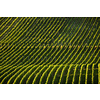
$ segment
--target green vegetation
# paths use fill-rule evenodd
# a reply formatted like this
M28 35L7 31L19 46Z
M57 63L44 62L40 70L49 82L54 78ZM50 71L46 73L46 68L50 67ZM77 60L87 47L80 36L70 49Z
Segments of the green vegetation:
M1 17L0 20L0 83L3 84L95 84L100 83L100 24L99 22L100 18L90 18L78 17L80 18L74 17L41 17L30 17L26 18L22 17L16 18L15 17L9 18Z

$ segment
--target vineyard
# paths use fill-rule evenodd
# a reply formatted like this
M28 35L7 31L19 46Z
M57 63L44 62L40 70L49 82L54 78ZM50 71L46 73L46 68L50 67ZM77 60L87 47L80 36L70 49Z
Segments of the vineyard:
M0 83L3 84L100 84L100 18L90 17L37 17L0 17Z

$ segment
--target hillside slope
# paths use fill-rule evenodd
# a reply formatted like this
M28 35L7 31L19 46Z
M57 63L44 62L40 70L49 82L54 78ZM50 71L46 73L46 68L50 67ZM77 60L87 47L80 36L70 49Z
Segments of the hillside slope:
M41 17L35 18L37 17L31 17L27 18L21 17L17 18L13 17L1 17L0 20L0 74L0 83L3 84L22 84L30 84L34 83L53 84L66 84L64 83L73 84L79 84L77 83L84 84L91 83L95 84L100 83L99 77L100 73L100 40L100 18L83 18L71 17L67 18L63 17L62 18L58 17Z

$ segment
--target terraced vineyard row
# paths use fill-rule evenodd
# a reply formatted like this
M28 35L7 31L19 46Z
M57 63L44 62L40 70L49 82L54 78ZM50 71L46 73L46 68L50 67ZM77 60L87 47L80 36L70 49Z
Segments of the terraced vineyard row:
M8 84L30 84L34 83L51 84L57 83L60 84L68 84L66 83L73 84L82 84L93 83L91 84L97 83L95 84L100 83L100 67L100 18L71 18L73 17L68 18L62 17L64 18L58 18L54 17L50 18L46 17L36 18L37 17L28 18L24 17L26 18L21 17L23 18L0 18L0 49L1 47L0 54L0 83L3 84L3 83Z

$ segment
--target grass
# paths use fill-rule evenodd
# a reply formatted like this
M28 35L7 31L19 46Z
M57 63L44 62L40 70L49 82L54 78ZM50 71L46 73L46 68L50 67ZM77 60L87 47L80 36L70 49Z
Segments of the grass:
M0 42L1 53L0 60L0 83L3 84L33 84L31 83L38 84L66 84L64 83L73 84L79 84L77 83L84 84L95 84L100 83L99 75L100 57L99 58L100 52L100 33L99 18L95 18L93 17L89 18L83 17L79 18L75 17L76 18L70 17L71 18L59 17L60 18L54 17L49 18L41 17L31 17L27 18L21 17L23 18L1 18L0 21L1 25L0 26L1 27Z

